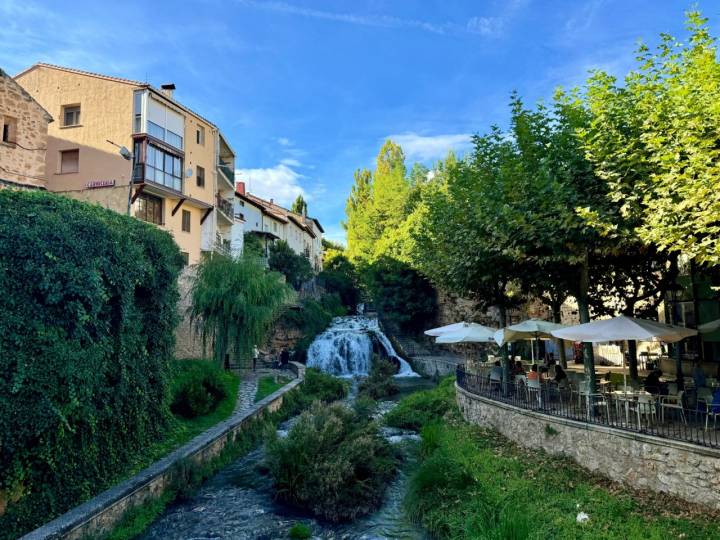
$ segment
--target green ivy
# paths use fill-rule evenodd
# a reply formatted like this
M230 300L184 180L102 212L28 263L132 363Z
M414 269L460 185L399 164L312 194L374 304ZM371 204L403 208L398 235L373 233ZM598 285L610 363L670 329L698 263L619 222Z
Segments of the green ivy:
M102 208L48 193L0 190L0 406L0 498L9 502L0 520L0 538L14 538L65 511L103 489L149 444L158 438L170 421L168 368L173 349L178 297L176 282L183 260L170 235L155 227Z

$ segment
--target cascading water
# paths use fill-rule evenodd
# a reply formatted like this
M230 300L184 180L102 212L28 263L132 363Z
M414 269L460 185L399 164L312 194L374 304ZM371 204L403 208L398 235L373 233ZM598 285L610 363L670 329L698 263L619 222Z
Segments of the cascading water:
M360 316L336 317L329 328L315 339L308 349L307 366L316 368L333 375L342 377L363 376L368 375L371 367L373 348L373 335L383 348L388 357L397 361L400 367L395 377L418 377L407 362L397 354L388 338L380 329L377 319Z

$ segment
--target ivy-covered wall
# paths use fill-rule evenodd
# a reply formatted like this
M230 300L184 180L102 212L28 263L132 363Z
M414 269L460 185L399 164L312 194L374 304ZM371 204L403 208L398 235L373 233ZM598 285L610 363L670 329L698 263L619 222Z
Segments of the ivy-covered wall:
M104 209L48 193L5 190L0 191L0 538L13 538L62 512L111 484L128 467L147 444L159 437L170 419L168 404L168 368L173 348L173 331L177 321L177 277L183 262L170 235L153 226Z

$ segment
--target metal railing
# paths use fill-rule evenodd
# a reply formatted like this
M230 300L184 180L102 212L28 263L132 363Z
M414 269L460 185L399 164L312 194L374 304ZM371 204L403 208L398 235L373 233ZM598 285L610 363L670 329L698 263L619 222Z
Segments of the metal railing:
M223 198L217 193L216 200L216 205L218 208L228 219L232 220L234 215L232 202Z
M551 416L628 431L720 449L719 422L720 412L712 413L711 397L692 390L676 395L662 395L631 392L624 393L624 389L613 390L610 386L602 392L590 393L582 386L567 385L562 387L552 382L531 383L520 380L507 383L491 379L489 375L466 372L462 366L457 369L456 378L459 387L470 393L499 402Z
M225 176L230 182L234 187L235 177L234 170L229 166L221 162L221 163L218 164L218 167Z

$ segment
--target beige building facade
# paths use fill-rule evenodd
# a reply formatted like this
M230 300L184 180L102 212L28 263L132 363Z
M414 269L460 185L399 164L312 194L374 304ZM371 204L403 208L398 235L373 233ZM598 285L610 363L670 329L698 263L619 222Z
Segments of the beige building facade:
M232 181L221 174L221 162L234 170L234 154L215 125L181 104L174 97L174 84L157 89L145 83L46 64L36 64L14 78L45 108L59 119L48 130L47 157L47 189L85 201L94 202L121 213L127 213L129 206L131 215L159 226L172 234L188 264L198 263L203 254L218 249L230 249L231 231L235 223L231 195L234 191Z
M52 116L17 82L0 68L0 189L5 187L35 189L45 189L47 184L45 155L48 143L48 126L53 120Z

